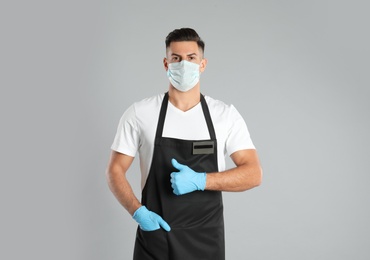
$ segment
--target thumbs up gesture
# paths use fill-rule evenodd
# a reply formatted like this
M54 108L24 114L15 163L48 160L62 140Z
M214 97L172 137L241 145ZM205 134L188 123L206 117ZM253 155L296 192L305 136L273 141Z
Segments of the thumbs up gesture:
M187 166L182 164L178 163L176 159L172 159L171 161L172 165L180 172L172 172L170 176L171 176L171 181L174 194L178 195L182 195L188 193L198 190L204 191L206 184L206 173L200 173L196 172Z

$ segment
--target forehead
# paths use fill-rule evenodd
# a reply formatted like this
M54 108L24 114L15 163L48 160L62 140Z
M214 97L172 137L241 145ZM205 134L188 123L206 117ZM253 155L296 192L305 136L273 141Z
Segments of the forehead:
M167 54L171 55L173 53L182 55L181 54L187 55L185 54L195 53L199 55L200 51L197 42L193 41L180 41L178 42L171 42L169 47L167 49Z

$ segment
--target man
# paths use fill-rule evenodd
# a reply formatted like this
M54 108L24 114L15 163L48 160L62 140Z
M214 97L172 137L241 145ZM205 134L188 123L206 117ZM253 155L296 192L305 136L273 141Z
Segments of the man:
M112 154L107 173L107 179L111 190L117 199L139 224L134 251L134 260L155 260L225 259L222 191L244 191L260 185L262 173L257 154L244 121L235 108L201 94L199 78L206 68L207 61L204 57L204 43L195 31L189 28L173 30L166 38L166 57L163 61L169 80L169 89L167 93L148 98L134 104L126 110L120 121L115 139L112 146ZM139 153L142 178L142 198L140 203L126 178L126 174L137 152ZM229 154L237 167L225 170L225 154Z

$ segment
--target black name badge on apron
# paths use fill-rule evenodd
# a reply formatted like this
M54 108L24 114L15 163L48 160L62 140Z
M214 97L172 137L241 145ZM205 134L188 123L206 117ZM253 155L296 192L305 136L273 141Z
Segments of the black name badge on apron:
M160 215L171 227L171 232L166 232L161 228L154 231L143 231L138 226L134 251L134 260L192 260L197 259L225 260L223 211L222 194L218 191L196 191L186 194L177 196L173 192L170 181L170 174L176 170L170 162L173 157L180 163L188 166L197 172L218 172L217 153L217 144L215 132L207 104L202 94L201 103L210 136L210 140L185 140L162 137L163 130L168 104L168 93L166 93L162 103L156 133L152 163L146 183L142 193L142 204L152 211Z

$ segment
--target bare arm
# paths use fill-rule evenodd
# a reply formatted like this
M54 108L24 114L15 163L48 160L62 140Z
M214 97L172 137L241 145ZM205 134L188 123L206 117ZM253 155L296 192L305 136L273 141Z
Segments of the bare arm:
M238 151L232 154L231 158L237 167L222 172L212 173L207 174L205 190L230 191L244 191L255 187L260 185L262 178L262 171L256 150L252 149Z
M107 181L110 189L114 195L123 207L132 215L141 205L139 201L134 194L132 189L126 177L126 173L128 169L131 165L134 158L130 156L113 151L111 157L106 174Z

